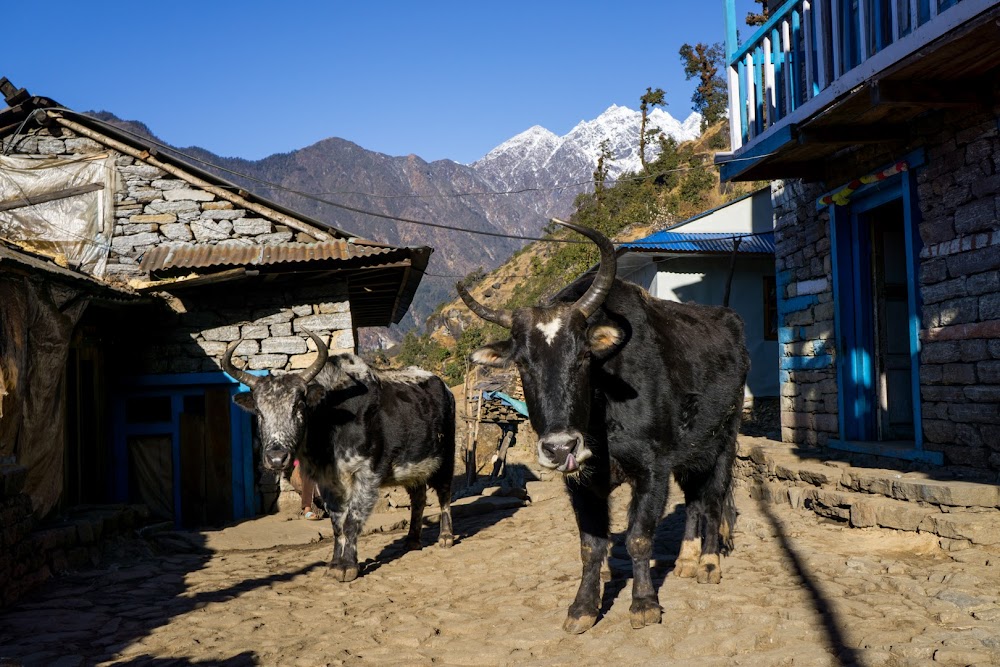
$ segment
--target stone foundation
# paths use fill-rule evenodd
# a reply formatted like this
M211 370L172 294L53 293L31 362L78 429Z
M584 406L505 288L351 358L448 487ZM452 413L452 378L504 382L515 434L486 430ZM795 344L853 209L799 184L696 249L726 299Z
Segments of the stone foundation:
M0 606L7 606L20 599L31 589L47 580L55 574L95 566L101 556L100 543L117 535L129 533L150 517L145 506L94 506L77 508L59 520L39 523L34 519L31 500L22 490L27 473L27 468L12 464L0 464L0 572Z

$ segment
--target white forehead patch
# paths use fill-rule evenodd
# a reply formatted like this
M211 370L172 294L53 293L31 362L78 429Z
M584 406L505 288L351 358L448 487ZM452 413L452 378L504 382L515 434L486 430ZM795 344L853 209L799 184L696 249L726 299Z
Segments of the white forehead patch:
M544 335L547 344L552 345L556 335L560 329L562 325L561 317L557 317L546 323L540 323L536 324L536 328Z

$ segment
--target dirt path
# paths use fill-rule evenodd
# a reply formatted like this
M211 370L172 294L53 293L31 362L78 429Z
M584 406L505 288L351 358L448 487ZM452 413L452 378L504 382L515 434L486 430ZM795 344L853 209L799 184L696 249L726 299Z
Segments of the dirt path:
M450 551L432 546L437 529L425 530L423 551L405 553L398 549L404 530L362 537L358 552L370 562L362 577L347 585L324 576L331 542L200 555L154 555L60 578L39 590L33 599L0 614L0 665L336 665L868 665L1000 665L1000 558L976 550L945 554L929 536L842 528L786 507L761 506L742 490L737 500L741 512L736 551L723 561L723 583L715 587L669 576L679 539L683 508L672 508L657 534L655 571L664 612L662 625L633 631L629 626L630 567L620 540L612 552L613 579L605 584L603 618L584 636L567 636L560 627L579 580L579 547L571 511L558 481L531 483L532 505L458 520L455 525L461 538ZM616 529L621 530L628 491L616 493Z

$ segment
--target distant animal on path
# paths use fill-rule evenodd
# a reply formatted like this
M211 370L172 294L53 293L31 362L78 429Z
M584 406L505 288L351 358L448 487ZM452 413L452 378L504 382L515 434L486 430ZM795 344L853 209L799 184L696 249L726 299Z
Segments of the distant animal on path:
M376 502L380 486L403 485L411 497L411 516L406 545L413 550L419 548L427 485L436 491L441 510L438 545L449 548L454 543L450 506L455 450L455 399L442 379L419 369L377 372L352 353L330 356L323 339L307 331L317 345L318 358L302 375L294 373L259 377L234 367L231 356L241 341L231 343L223 358L222 369L252 389L233 398L240 407L255 414L261 443L263 467L275 471L288 470L296 457L306 473L317 483L333 525L335 541L330 573L339 581L350 581L358 577L357 538Z
M677 303L653 298L644 289L616 278L616 256L612 243L597 231L574 224L559 223L590 238L600 248L600 265L595 277L583 277L541 306L498 311L478 303L460 283L456 288L467 306L482 318L509 329L511 339L482 347L470 355L476 363L497 366L513 363L520 373L532 426L538 435L539 464L563 473L581 536L582 580L563 627L570 633L583 633L596 622L600 606L600 572L609 544L609 494L620 482L629 481L633 491L625 543L633 564L631 624L635 629L660 622L662 611L650 572L654 530L665 508L671 473L683 489L686 502L686 530L673 573L705 583L721 582L720 554L736 516L730 487L749 362L741 317L728 308Z

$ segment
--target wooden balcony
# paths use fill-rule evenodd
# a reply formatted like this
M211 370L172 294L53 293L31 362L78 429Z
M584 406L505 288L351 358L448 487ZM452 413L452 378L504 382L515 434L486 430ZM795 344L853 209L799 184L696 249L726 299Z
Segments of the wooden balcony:
M724 180L763 180L779 178L822 179L826 160L846 147L864 143L906 144L910 139L908 121L932 108L992 104L1000 66L1000 0L787 0L744 44L737 44L735 0L724 0L726 13L728 74L732 152L715 156Z

